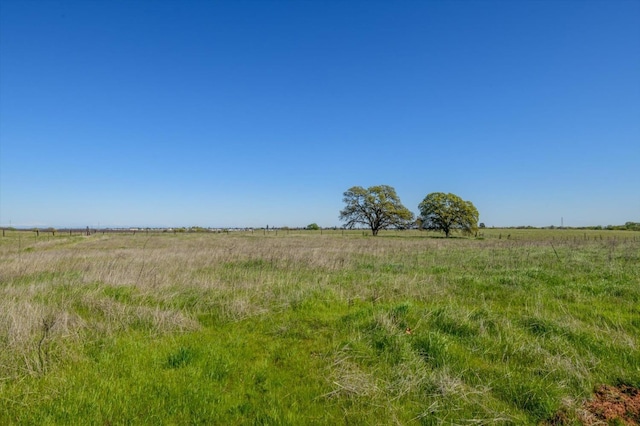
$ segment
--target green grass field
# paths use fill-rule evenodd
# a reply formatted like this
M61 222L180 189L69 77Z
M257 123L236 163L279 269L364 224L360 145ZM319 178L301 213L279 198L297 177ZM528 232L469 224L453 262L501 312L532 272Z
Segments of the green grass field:
M59 235L8 232L0 241L0 424L232 424L425 424L581 424L589 420L582 407L599 384L640 386L640 232L606 231L484 229L476 239L450 238L419 231L384 231L376 239L357 231L293 231L238 233Z

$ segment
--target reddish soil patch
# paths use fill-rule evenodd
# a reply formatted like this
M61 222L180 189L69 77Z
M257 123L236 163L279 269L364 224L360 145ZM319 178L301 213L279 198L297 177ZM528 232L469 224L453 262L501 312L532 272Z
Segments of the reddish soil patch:
M625 385L621 385L617 387L602 385L596 390L594 398L586 403L584 408L588 413L582 420L587 424L596 424L601 422L628 425L640 425L640 389Z

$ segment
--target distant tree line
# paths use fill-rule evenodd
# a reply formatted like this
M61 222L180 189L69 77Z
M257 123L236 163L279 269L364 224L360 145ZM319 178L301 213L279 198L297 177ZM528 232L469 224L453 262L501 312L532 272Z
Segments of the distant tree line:
M612 225L608 225L603 229L612 230L623 230L640 231L640 222L627 222L623 225L616 226Z
M590 226L568 227L567 226L561 227L553 225L541 227L529 226L521 226L499 227L497 228L504 229L565 229L588 230L607 230L640 231L640 222L627 222L623 225L614 225L600 226L602 225ZM480 228L483 228L482 224L480 224Z

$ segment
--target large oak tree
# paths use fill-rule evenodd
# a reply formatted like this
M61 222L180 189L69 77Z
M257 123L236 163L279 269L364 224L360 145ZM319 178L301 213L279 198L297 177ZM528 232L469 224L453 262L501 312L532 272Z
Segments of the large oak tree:
M403 206L393 187L384 185L370 187L366 189L359 186L354 186L344 193L345 208L340 213L340 220L345 221L347 229L359 224L367 226L370 228L374 236L378 234L379 230L391 227L395 227L399 228L407 226L414 216L413 213Z
M444 232L447 238L449 237L451 232L455 230L459 230L466 234L470 234L476 231L479 217L479 213L475 207L470 201L466 201L454 194L449 193L447 194L438 192L428 194L423 201L419 204L420 218L422 221L422 228Z

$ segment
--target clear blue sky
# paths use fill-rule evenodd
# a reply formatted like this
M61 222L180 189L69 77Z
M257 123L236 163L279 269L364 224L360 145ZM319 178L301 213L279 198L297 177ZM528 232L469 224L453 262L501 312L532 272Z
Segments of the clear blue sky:
M392 185L412 211L429 192L452 192L475 203L486 226L547 225L603 225L640 221L640 1L274 1L108 1L0 0L0 226L304 226L314 221L323 226L338 226L343 192L352 186Z

